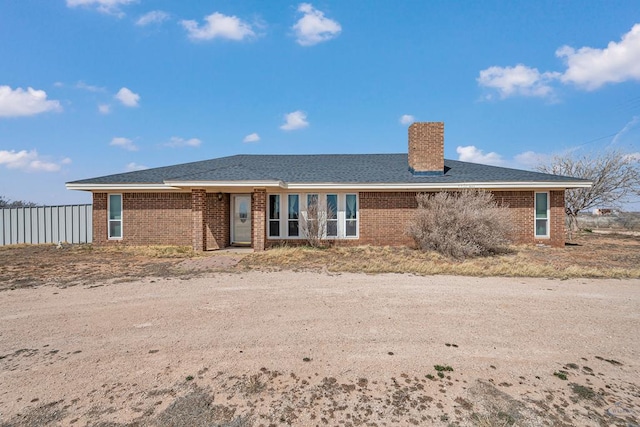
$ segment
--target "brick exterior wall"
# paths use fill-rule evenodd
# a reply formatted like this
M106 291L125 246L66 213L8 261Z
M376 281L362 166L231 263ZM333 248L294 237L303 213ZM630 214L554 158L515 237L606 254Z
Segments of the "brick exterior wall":
M192 233L192 246L194 250L199 251L206 249L207 245L206 239L207 235L206 227L207 209L206 190L202 189L193 189L191 193Z
M252 211L252 246L255 251L262 251L265 249L266 235L266 189L255 189L252 195L251 209Z
M407 234L407 225L417 207L416 192L359 192L360 205L359 216L360 238L357 244L401 246L406 245L413 245L413 241Z
M123 193L123 215L122 219L123 239L109 240L107 227L108 215L107 208L108 193L93 193L93 243L97 245L123 244L136 245L169 245L192 246L192 230L191 193Z
M209 193L205 196L207 197L206 230L206 250L214 250L224 248L230 245L230 196L228 193L222 194L222 200L218 200L219 193Z
M417 192L396 192L392 193L374 192L361 192L359 196L360 202L360 238L356 244L387 245L395 246L404 245L414 245L406 233L407 224L417 206L416 198ZM550 191L550 232L551 238L539 239L534 238L534 191L495 191L494 195L497 201L507 205L511 210L516 232L514 236L515 243L542 244L558 247L564 246L565 236L564 191Z
M92 205L93 244L100 245L105 245L108 241L108 193L93 193L92 201L93 207Z
M417 122L410 125L408 131L408 160L410 170L417 172L428 172L444 174L444 122Z
M108 193L93 193L93 242L98 245L119 244L142 245L170 245L193 246L196 250L224 248L230 244L230 195L225 193L219 202L217 193L207 193L203 190L193 190L193 193L123 193L123 238L119 240L109 240L107 226ZM359 239L335 240L336 245L388 245L392 246L413 245L406 233L407 224L417 207L416 192L359 192ZM510 207L516 227L515 243L541 244L563 247L565 239L564 191L549 191L550 217L550 238L537 240L534 236L534 191L494 191L496 200ZM266 190L257 188L252 194L252 247L257 251L282 242L266 239ZM287 244L304 244L304 240L287 240Z
M564 247L565 245L566 230L565 211L565 193L564 189L559 191L550 191L550 224L551 238L549 244L555 247Z

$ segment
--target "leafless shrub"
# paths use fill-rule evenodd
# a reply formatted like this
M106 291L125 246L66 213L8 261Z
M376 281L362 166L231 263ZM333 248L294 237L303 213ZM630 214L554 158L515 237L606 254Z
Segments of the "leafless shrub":
M433 194L421 194L417 195L418 209L413 219L409 224L408 232L420 250L433 250L446 256L458 259L474 256L487 255L497 253L510 243L509 237L513 228L508 207L499 205L494 199L492 193L484 191L466 190L459 192L441 192Z
M614 150L581 157L575 157L571 154L555 157L550 164L537 166L537 170L547 173L587 179L594 184L589 188L568 189L565 193L566 213L569 219L569 234L578 230L578 213L596 207L615 208L619 207L632 196L640 195L640 160L636 154L630 154Z
M636 212L621 212L618 216L618 222L621 226L623 228L627 230L636 230L640 229L640 214Z
M317 197L315 197L310 199L307 206L306 215L302 215L300 225L302 235L306 240L309 246L316 248L319 248L325 246L327 233L327 218L333 217L335 212L325 204L320 202Z

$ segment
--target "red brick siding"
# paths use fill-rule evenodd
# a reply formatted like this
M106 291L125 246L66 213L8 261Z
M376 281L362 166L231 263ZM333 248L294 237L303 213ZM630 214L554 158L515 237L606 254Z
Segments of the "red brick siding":
M96 245L105 244L108 240L108 215L107 211L108 207L108 193L93 193L92 223L93 225L93 244L98 244Z
M230 194L222 194L222 200L218 200L219 193L207 193L206 235L207 250L212 250L224 248L230 245Z
M398 246L405 245L411 245L413 242L406 232L407 224L412 217L417 207L416 192L360 192L359 197L360 204L359 215L359 228L360 235L359 244L384 245Z
M412 241L406 234L407 224L412 217L417 204L416 199L417 192L396 192L392 193L374 192L361 192L359 196L360 202L360 238L356 244L387 245L413 245ZM564 200L564 191L550 191L550 238L544 239L536 239L534 235L534 191L495 191L494 195L497 201L509 206L515 226L514 242L519 243L539 243L559 247L564 246L565 233Z
M98 245L121 243L135 245L192 245L199 249L216 249L228 246L230 242L230 194L223 194L223 200L219 202L217 193L206 194L202 189L190 193L123 193L123 238L119 240L109 240L107 226L107 193L93 193L93 211L94 243ZM416 192L359 192L359 239L334 240L337 245L409 245L413 243L406 233L406 227L416 208ZM540 243L560 247L564 245L565 232L564 191L550 191L550 239L538 239L534 238L534 191L494 191L496 200L509 206L516 226L515 241L519 243ZM266 246L272 246L281 242L266 239L266 194L264 190L256 190L252 195L252 233L254 249L261 250ZM302 244L305 240L286 240L287 244Z
M266 189L256 189L252 194L251 211L252 209L252 246L255 251L262 251L265 249L266 237Z
M444 173L444 122L421 122L410 124L408 131L408 162L411 169L417 172L437 172Z
M93 243L99 245L111 244L150 245L173 245L188 246L192 245L192 230L191 193L123 193L123 238L118 240L109 240L107 226L107 205L108 193L93 193Z
M565 224L565 193L563 189L559 191L550 191L550 224L551 240L548 244L555 247L564 247L565 243L566 229ZM540 243L546 243L545 241Z
M207 245L206 239L207 235L206 228L207 206L206 195L206 190L202 189L193 189L191 192L192 234L192 246L194 250L199 251L206 249Z

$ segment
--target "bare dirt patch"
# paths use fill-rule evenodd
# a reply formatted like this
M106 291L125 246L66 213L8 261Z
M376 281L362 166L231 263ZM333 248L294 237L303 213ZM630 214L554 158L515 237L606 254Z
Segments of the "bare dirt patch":
M479 276L538 277L562 278L589 277L640 278L640 236L609 234L582 233L564 248L524 246L513 247L510 252L503 255L484 258L472 258L462 262L451 260L433 253L425 253L408 248L370 247L316 249L308 248L276 248L260 253L251 253L244 251L222 251L195 253L187 248L173 247L133 247L105 248L88 245L66 245L60 249L53 245L29 245L0 247L0 290L49 285L64 287L79 285L96 285L150 278L177 277L188 279L212 272L241 272L249 270L268 271L281 270L343 272L437 274Z
M90 245L64 245L61 249L54 245L22 245L0 247L0 291L10 289L48 285L63 287L78 285L104 285L104 283L130 281L148 277L178 277L187 278L197 276L207 272L233 269L246 254L237 252L225 253L214 252L196 253L186 248L174 247L165 247L103 248Z
M60 425L65 426L231 426L314 425L571 426L632 426L640 423L640 317L640 288L638 280L493 278L336 273L252 272L210 273L184 281L183 277L151 278L94 286L103 282L61 288L46 286L8 290L0 294L0 426Z

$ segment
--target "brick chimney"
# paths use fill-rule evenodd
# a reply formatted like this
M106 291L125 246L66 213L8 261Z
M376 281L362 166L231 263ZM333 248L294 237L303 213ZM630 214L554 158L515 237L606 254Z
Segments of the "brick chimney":
M408 156L409 170L415 175L444 175L444 122L415 122L409 126L408 133Z

